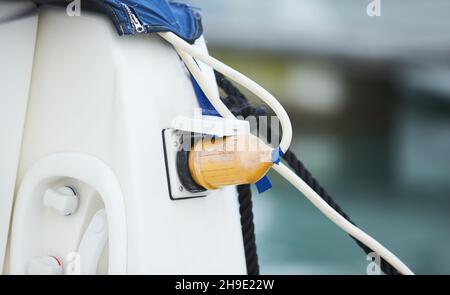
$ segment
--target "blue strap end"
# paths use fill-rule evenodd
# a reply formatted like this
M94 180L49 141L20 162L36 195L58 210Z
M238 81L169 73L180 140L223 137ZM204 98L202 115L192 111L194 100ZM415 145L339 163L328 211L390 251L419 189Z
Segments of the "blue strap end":
M279 164L281 160L281 159L284 154L281 150L280 147L278 147L274 149L272 155L272 162L275 164Z
M268 176L266 174L265 176L255 183L255 184L257 188L259 194L260 192L260 194L272 188L272 183Z
M221 117L221 116L206 96L199 85L191 73L190 78L191 76L191 82L193 86L200 108L201 107L203 116L204 115L213 116Z
M262 193L272 188L272 183L268 176L266 175L254 184L257 186L258 193ZM276 148L275 148L272 154L272 162L276 164L279 164L283 155L283 153L279 147L278 147Z

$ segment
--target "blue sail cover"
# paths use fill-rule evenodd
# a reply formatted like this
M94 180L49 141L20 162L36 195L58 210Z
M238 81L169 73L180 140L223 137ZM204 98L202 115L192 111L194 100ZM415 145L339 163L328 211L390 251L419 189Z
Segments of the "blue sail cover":
M191 44L202 35L203 30L199 11L184 3L162 0L95 0L106 9L106 12L109 13L120 35L133 35L139 33L133 21L133 15L136 16L139 22L144 28L146 33L170 31Z

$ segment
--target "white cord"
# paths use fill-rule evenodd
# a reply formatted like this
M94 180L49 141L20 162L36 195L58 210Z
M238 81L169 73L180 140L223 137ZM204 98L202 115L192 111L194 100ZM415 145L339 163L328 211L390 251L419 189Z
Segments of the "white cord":
M273 168L282 176L292 184L300 191L325 215L338 226L352 236L373 250L388 262L400 272L405 275L414 275L414 273L397 257L373 238L357 227L344 218L329 205L311 188L299 177L287 167L280 162L279 165L274 165Z
M281 151L287 151L292 138L292 127L288 116L281 104L268 92L256 83L242 74L208 55L191 45L172 33L168 32L164 33L159 33L163 38L173 45L195 79L217 111L224 117L233 118L235 117L210 87L205 80L200 70L195 62L194 58L199 60L245 87L265 101L274 111L279 118L283 129L283 137L280 144ZM413 275L414 273L396 256L373 238L347 220L336 211L329 205L311 188L299 177L282 163L272 166L277 172L292 184L310 200L317 208L340 228L373 250L401 273L405 275Z
M244 75L214 58L188 43L171 32L160 32L159 35L174 46L179 51L183 51L200 61L208 65L219 72L228 77L232 80L247 88L251 92L262 99L266 103L270 106L279 119L282 127L283 135L280 143L280 147L283 152L287 151L290 145L292 138L292 126L288 114L275 97L258 84ZM214 95L210 97L205 93L205 94L214 106L219 104L217 100L221 100ZM197 80L200 86L201 86L199 80Z

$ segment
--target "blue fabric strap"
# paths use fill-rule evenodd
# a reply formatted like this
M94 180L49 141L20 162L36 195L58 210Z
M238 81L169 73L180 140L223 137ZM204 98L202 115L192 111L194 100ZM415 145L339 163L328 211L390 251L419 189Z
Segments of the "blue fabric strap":
M211 103L202 90L195 79L191 74L190 76L191 80L198 102L200 107L201 107L203 116L204 115L212 116L216 116L220 117L221 116Z
M272 183L267 174L265 176L255 183L256 187L257 187L258 193L262 193L271 188L272 188ZM273 150L272 157L272 161L273 163L278 165L280 163L281 159L284 154L279 147L278 147Z
M255 183L255 184L257 188L259 194L260 192L260 194L272 188L272 183L268 176L266 174L265 176Z
M275 164L279 164L281 160L281 159L284 154L280 148L281 147L276 147L278 148L275 148L272 154L272 162Z

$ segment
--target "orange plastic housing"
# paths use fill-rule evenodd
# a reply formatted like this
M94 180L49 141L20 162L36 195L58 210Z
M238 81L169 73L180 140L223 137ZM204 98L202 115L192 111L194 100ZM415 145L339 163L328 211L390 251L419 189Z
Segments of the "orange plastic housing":
M254 183L263 177L272 166L272 156L273 148L269 146L254 135L244 135L213 139L204 139L197 142L189 154L189 169L192 177L197 184L207 189L215 189L229 185L236 185Z

